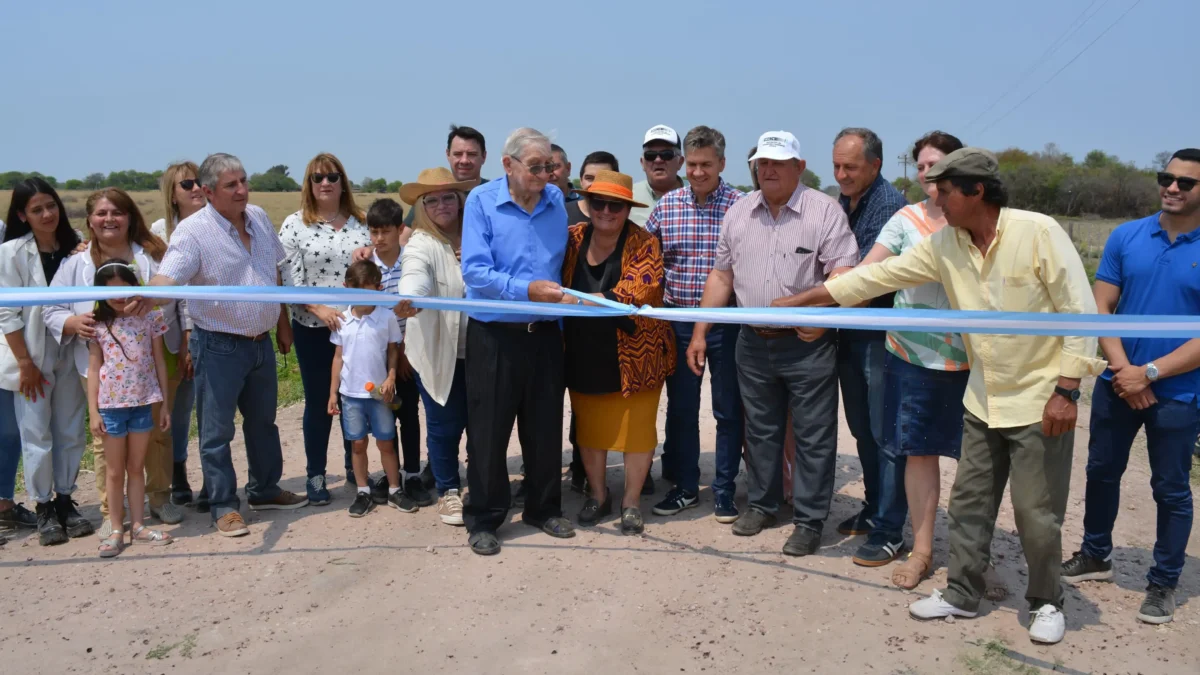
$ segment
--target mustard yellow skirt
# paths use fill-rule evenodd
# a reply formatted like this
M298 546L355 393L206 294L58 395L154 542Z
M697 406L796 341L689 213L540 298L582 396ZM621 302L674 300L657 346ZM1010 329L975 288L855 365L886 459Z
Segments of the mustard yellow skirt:
M661 385L656 389L639 392L627 398L620 393L593 395L570 391L570 398L576 422L576 440L579 445L586 448L633 453L644 453L653 452L657 445L657 412L662 389Z

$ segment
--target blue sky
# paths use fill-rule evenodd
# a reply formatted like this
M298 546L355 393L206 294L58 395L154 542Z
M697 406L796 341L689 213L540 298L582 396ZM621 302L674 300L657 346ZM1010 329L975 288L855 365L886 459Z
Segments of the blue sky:
M662 122L681 132L702 123L722 130L730 141L728 177L735 184L749 181L742 157L764 130L786 129L796 134L811 168L830 184L832 138L843 126L869 126L885 140L885 176L902 174L897 157L913 140L934 127L947 130L974 145L1036 149L1051 141L1078 157L1096 147L1146 166L1158 151L1200 145L1193 120L1200 105L1194 46L1200 3L1144 0L1052 83L986 132L984 128L1028 94L1129 8L1135 0L943 2L708 2L385 2L71 2L9 2L4 5L5 101L0 108L0 170L36 170L64 179L120 169L154 170L182 157L200 161L209 151L233 152L255 173L282 162L297 176L314 153L334 151L356 181L365 176L411 181L421 168L443 164L445 135L450 122L479 127L492 150L483 175L501 173L499 150L508 131L527 124L551 134L576 161L592 150L611 150L635 177L643 131ZM1048 58L1040 58L1085 10L1096 15ZM1015 83L1015 91L973 126L968 124Z

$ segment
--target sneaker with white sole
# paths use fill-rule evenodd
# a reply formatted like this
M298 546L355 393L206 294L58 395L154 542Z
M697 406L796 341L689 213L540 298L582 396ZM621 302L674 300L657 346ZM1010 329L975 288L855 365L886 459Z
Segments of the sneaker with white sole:
M181 523L184 519L184 513L183 508L168 501L156 508L152 506L150 509L151 515L158 519L165 524L172 525Z
M464 526L463 513L463 505L457 489L450 489L439 500L437 510L439 516L444 524L456 526Z
M1031 620L1029 630L1030 639L1034 642L1045 644L1055 644L1061 641L1065 634L1065 617L1059 608L1051 604L1046 604L1031 613Z
M909 607L910 615L914 618L924 620L944 618L950 616L966 618L974 618L978 613L961 609L953 605L944 599L940 591L935 589L929 597L912 603Z
M1111 559L1103 560L1089 556L1079 551L1061 565L1061 577L1063 581L1074 584L1084 581L1094 580L1098 581L1109 580L1113 577L1113 567Z

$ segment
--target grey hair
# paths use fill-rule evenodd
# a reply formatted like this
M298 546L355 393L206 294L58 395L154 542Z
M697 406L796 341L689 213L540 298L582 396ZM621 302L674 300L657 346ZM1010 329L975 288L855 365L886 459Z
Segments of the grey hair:
M197 177L201 185L213 189L217 188L217 183L221 174L227 171L238 171L245 173L244 166L237 157L226 153L216 153L208 155L199 168Z
M724 135L717 130L706 126L697 126L686 133L683 145L685 155L699 149L709 147L713 148L720 160L725 158L726 141Z
M556 152L560 154L564 165L569 163L568 156L566 152L562 147L557 144L551 143L551 149L552 153Z
M545 145L548 149L552 142L546 135L532 128L524 127L516 130L509 135L504 144L502 152L503 156L519 159L524 151L531 145Z
M866 128L856 128L852 127L843 129L835 138L835 144L845 136L856 136L862 139L864 156L868 161L882 160L883 156L883 147L882 142L876 133Z

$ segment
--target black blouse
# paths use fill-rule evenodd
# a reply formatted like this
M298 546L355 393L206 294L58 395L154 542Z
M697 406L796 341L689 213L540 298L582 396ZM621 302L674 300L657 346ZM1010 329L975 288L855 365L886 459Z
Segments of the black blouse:
M581 393L597 395L620 392L622 387L617 352L617 332L620 328L618 317L589 318L565 317L564 322L565 354L565 383L568 389ZM613 251L607 259L595 266L588 264L587 257L593 229L588 227L582 242L570 288L583 293L601 293L613 289L620 280L622 256L626 238L624 228Z

